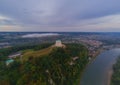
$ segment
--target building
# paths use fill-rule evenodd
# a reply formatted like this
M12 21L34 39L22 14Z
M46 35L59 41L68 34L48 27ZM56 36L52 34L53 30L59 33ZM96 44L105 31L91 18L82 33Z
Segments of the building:
M15 61L13 59L9 59L7 60L6 61L6 65L8 65L13 62Z
M56 40L55 44L51 47L58 47L65 48L66 47L63 43L62 45L62 41L60 40Z
M62 40L56 40L55 46L58 47L63 47L63 45L61 41Z

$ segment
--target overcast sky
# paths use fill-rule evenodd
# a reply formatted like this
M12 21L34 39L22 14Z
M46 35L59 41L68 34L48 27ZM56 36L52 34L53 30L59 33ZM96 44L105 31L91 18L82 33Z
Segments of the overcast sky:
M84 32L93 32L91 31L98 32L108 32L106 31L113 32L120 32L120 0L0 0L0 31L59 31L64 31L79 32L77 31Z

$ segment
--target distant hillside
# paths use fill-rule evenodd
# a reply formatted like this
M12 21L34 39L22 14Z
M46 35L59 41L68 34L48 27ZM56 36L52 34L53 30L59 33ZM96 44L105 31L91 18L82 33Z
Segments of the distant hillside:
M0 63L0 85L78 85L80 78L81 73L85 67L88 62L88 53L87 48L80 44L67 44L65 48L57 47L50 47L48 46L47 48L34 50L33 49L29 50L24 50L23 57L24 62L19 61L18 59L16 60L8 66L5 65L3 61L3 63Z

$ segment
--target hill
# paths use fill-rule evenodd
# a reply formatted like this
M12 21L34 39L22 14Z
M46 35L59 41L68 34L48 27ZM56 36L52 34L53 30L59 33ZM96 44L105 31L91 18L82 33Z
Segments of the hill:
M54 47L48 47L43 49L37 50L28 50L24 51L23 57L28 61L23 62L19 61L15 61L8 66L1 62L0 65L0 85L78 85L80 78L81 73L85 67L88 62L88 53L87 48L80 44L68 44L67 43L66 48Z

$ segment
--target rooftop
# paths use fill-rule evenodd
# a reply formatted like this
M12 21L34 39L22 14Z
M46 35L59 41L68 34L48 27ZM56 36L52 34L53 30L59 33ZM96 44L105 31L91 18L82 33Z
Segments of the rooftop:
M61 40L56 40L56 42L61 42Z
M8 65L13 62L15 61L13 59L9 59L7 60L6 61L6 65Z

